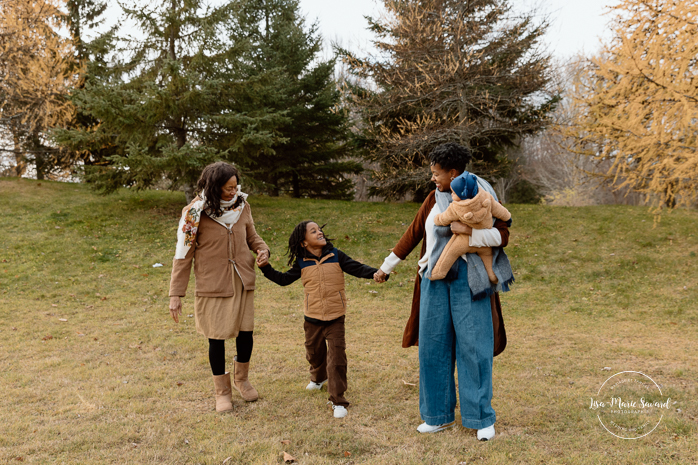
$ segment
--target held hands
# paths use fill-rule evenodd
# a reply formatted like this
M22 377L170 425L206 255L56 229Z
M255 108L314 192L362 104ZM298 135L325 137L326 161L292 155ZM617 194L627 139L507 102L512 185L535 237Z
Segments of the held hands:
M385 283L387 279L388 274L384 273L382 270L378 269L378 270L374 275L374 281L378 283Z
M257 250L257 256L256 263L259 268L263 268L269 264L269 250Z
M177 323L179 322L179 317L182 313L182 307L181 298L177 296L171 296L170 299L169 310L170 308L170 313L174 321Z

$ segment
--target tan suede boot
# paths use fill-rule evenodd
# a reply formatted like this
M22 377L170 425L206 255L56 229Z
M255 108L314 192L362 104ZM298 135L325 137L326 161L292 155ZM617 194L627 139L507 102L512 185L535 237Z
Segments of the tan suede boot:
M251 402L258 400L258 391L252 386L248 380L249 363L242 363L238 362L235 356L234 363L234 379L233 386L239 391L244 401Z
M217 412L224 412L233 410L232 399L232 394L230 374L228 371L222 375L213 375L215 389L216 409Z

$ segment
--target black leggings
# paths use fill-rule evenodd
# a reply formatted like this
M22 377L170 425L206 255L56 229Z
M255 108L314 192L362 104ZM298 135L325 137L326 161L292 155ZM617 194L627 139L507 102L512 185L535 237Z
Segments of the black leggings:
M209 359L213 375L216 376L225 374L225 340L209 339ZM236 340L236 345L237 355L236 360L241 363L248 363L251 357L253 346L253 331L240 331Z

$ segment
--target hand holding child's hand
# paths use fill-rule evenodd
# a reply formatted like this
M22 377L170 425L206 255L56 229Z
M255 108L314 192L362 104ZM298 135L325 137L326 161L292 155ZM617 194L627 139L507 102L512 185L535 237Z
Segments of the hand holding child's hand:
M380 269L375 273L374 274L374 281L378 283L385 283L386 279L388 275L381 270Z
M261 268L268 265L269 263L268 258L269 260L269 250L258 250L257 253L258 254L256 262L259 268L260 267Z

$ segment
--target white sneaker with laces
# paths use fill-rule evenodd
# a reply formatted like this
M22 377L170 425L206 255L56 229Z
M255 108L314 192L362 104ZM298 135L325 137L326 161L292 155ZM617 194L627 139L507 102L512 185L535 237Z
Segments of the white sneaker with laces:
M494 424L486 428L480 429L477 432L477 436L478 440L483 441L487 441L492 439L495 435L495 431Z
M321 390L324 384L327 383L327 379L319 383L316 383L312 381L311 380L307 386L306 385L306 390Z
M451 427L455 426L455 421L449 423L435 426L429 425L425 422L420 425L417 429L418 432L423 433L435 433Z
M333 404L332 406L334 413L333 412L334 418L342 418L346 417L348 412L346 408L343 406L339 405L335 405Z

